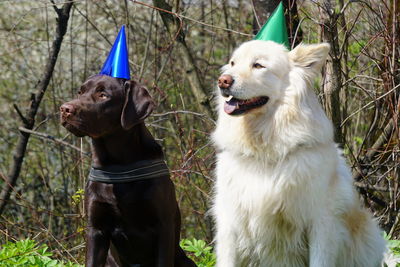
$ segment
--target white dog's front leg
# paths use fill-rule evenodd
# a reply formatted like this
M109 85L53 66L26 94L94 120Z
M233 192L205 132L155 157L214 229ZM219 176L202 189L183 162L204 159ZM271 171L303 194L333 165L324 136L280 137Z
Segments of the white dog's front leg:
M217 232L216 239L216 245L217 267L234 267L238 265L237 261L236 240L236 236L233 232L230 226L225 225L219 228Z
M335 224L334 218L329 218L320 216L317 220L313 222L312 227L309 238L310 250L310 267L334 267L336 263L336 258L338 254L339 242L341 233L338 230L338 226L339 225Z

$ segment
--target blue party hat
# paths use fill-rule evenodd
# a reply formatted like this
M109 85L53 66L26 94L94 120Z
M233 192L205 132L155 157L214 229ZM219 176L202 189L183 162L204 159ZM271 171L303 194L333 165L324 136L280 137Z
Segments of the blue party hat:
M129 62L128 55L128 51L126 41L125 29L125 25L123 25L120 30L117 37L107 58L99 74L102 74L117 78L131 79L130 78Z

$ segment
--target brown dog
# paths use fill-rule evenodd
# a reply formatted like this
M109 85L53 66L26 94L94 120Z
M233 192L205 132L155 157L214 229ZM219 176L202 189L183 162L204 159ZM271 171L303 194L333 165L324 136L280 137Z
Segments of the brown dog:
M78 98L64 104L60 108L62 125L69 131L78 137L87 136L92 137L92 168L85 192L85 205L88 218L87 233L86 266L92 267L111 266L128 266L189 267L196 266L185 254L179 245L180 233L180 212L176 201L174 187L164 163L162 150L145 126L143 120L152 112L154 104L147 90L135 81L115 78L103 75L97 75L90 78L81 86Z

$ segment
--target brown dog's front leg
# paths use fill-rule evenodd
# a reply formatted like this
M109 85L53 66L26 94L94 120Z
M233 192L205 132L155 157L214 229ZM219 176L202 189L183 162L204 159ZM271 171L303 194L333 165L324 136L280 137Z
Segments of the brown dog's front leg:
M105 265L108 251L110 244L110 237L102 231L92 227L88 227L86 237L87 248L86 253L86 267L102 267Z
M156 267L174 267L175 251L175 231L173 221L165 218L166 221L160 222L159 230L158 247L157 263Z

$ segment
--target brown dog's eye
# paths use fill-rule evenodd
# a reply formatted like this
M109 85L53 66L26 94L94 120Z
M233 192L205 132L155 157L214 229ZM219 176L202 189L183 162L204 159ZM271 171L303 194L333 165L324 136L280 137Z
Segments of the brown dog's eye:
M253 68L259 69L264 68L265 68L265 67L258 63L254 63L253 66Z
M99 98L103 99L107 99L109 97L104 93L100 93L99 96Z
M79 95L83 94L82 93L82 91L80 90L76 93Z
M234 66L234 62L232 60L230 63L231 66Z

